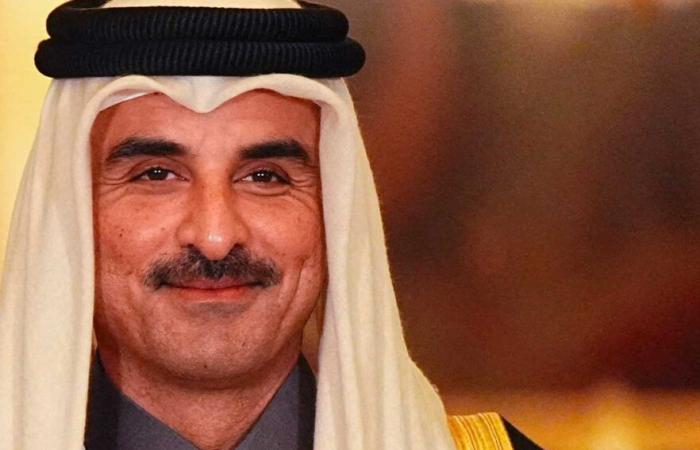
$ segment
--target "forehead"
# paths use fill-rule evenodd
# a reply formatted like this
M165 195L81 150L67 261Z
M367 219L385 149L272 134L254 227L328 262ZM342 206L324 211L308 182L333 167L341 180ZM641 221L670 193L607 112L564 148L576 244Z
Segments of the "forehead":
M256 90L242 94L227 101L212 111L203 113L193 111L162 94L150 94L120 103L99 113L92 127L93 152L98 151L106 152L112 146L132 136L165 138L186 144L196 145L201 139L218 137L241 145L272 139L294 139L311 149L317 147L320 124L320 108L313 101L285 96L268 90Z

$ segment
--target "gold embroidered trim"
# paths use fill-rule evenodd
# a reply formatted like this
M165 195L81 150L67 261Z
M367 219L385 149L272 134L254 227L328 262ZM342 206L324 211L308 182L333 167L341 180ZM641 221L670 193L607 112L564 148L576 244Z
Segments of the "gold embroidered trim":
M483 413L479 414L464 416L449 416L448 421L449 427L458 450L513 450L511 443L501 417L495 413Z

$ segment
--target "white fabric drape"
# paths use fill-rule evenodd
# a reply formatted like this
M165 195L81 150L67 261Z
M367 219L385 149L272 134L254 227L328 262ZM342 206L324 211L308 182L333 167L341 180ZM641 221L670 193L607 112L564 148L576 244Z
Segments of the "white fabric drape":
M24 450L81 449L85 422L89 364L91 354L94 275L89 136L93 121L101 109L143 93L160 92L196 112L208 112L241 93L255 89L269 89L284 95L312 100L321 106L320 156L329 281L320 347L315 448L325 450L455 449L447 427L445 412L439 397L410 358L405 345L387 259L378 199L350 96L343 80L317 81L294 75L268 75L246 78L204 77L130 77L53 81L46 99L40 127L21 185L8 244L3 287L0 293L0 449Z

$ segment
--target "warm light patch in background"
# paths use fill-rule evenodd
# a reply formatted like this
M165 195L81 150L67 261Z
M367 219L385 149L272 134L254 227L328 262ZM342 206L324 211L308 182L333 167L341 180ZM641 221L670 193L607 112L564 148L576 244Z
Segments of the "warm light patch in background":
M41 105L50 80L37 72L33 63L33 55L37 44L46 35L44 21L50 10L62 2L42 0L0 0L0 99L0 198L0 255L4 255L7 234L14 200L24 165L36 131ZM0 268L2 267L4 258L0 258Z

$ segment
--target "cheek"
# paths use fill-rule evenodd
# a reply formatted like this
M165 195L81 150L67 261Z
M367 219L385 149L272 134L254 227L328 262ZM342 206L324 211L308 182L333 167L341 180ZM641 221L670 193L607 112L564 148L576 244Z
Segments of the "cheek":
M324 230L320 208L307 208L289 209L275 208L264 214L257 214L254 222L250 225L254 239L251 248L253 253L270 258L276 263L283 273L282 285L275 302L277 313L272 315L269 304L265 312L279 335L288 337L301 332L322 292L327 276Z
M123 276L138 273L143 270L144 266L156 256L164 251L163 244L167 242L173 216L170 211L166 211L137 201L111 201L104 199L95 203L94 221L95 225L95 243L98 274Z
M285 265L284 269L294 267L298 270L303 266L318 260L323 255L324 243L323 225L320 208L317 201L304 204L288 205L272 205L261 207L257 205L255 214L250 215L249 224L254 247L253 252L258 247L277 262Z
M142 301L144 293L143 274L157 257L167 252L168 245L172 246L172 221L175 217L173 211L163 209L174 203L163 202L160 206L145 203L133 198L112 198L105 196L95 202L94 220L96 269L95 273L96 293L95 313L96 329L103 340L110 336L140 334L139 327L152 311L145 309Z

